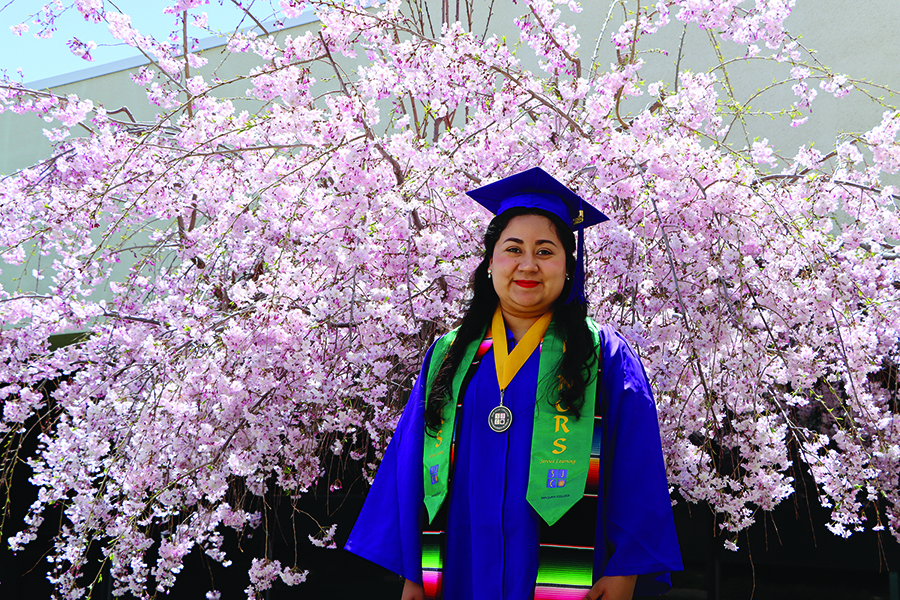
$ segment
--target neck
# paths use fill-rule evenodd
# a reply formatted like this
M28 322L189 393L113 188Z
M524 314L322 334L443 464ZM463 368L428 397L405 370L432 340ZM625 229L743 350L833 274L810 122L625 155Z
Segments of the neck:
M508 312L500 308L504 319L504 323L508 331L512 333L515 340L520 341L530 328L542 315L517 315Z

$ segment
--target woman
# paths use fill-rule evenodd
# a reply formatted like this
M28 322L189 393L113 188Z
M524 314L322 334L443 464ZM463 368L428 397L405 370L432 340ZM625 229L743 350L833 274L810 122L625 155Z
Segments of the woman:
M589 321L583 294L583 228L608 219L538 167L468 193L496 215L486 231L484 257L473 276L473 297L459 328L437 341L430 351L346 549L405 576L403 600L443 597L449 600L558 598L619 600L668 590L668 572L681 568L651 391L639 360L618 332ZM577 226L580 240L577 259L573 230Z

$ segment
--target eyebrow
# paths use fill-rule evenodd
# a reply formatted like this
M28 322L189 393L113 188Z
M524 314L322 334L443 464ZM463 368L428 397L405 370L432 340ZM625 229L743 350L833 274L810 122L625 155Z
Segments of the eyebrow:
M524 244L524 241L518 238L511 237L504 240L503 243L512 242L520 244ZM536 240L536 245L549 244L554 246L558 246L553 241L548 239L549 240Z

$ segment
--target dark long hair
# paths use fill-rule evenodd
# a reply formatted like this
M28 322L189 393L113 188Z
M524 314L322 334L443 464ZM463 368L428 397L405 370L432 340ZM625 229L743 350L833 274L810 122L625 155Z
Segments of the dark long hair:
M552 223L565 251L567 273L575 273L575 235L556 215L540 209L519 207L506 210L491 221L485 233L483 258L471 277L470 283L473 293L460 324L456 338L450 347L435 378L425 411L426 428L435 433L441 427L441 412L449 400L452 380L470 343L481 336L491 321L499 300L487 273L495 245L511 220L520 215L537 215L547 217ZM559 401L578 418L582 410L584 390L591 374L597 367L597 359L591 333L586 323L587 305L577 301L565 305L573 283L567 279L560 295L554 303L554 322L566 344L558 374L570 385L563 385L558 398L547 398L550 405Z

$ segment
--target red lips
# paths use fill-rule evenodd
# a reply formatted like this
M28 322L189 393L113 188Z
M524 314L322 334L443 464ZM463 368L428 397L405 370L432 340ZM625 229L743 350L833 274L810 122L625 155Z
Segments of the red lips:
M514 283L521 287L526 288L533 288L537 286L541 282L529 280L515 280Z

